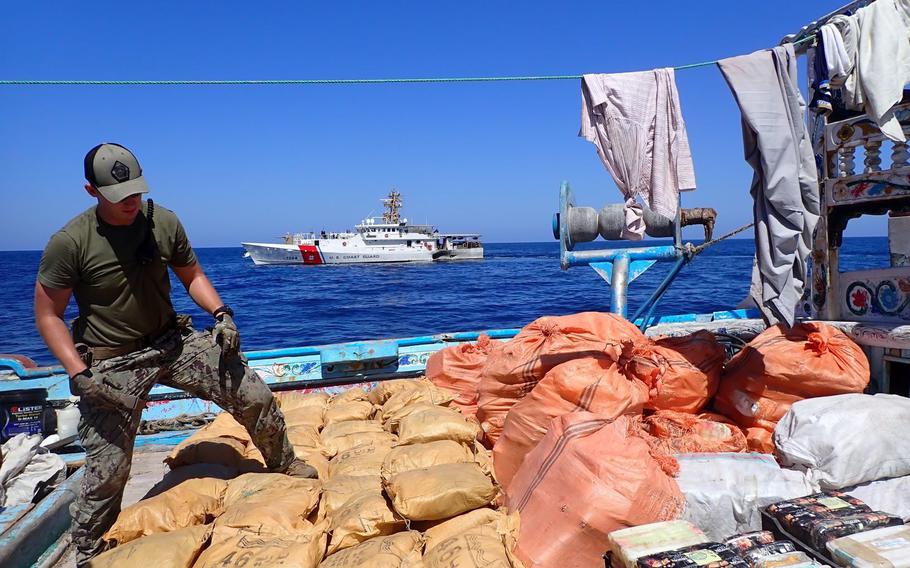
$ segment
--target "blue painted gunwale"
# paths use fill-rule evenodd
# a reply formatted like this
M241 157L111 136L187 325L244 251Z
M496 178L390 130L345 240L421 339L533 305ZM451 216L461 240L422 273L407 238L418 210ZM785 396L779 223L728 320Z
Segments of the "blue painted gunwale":
M425 371L427 361L433 353L448 346L475 341L482 332L494 339L507 340L515 336L520 329L511 328L476 332L462 332L395 339L353 342L328 345L253 351L244 353L250 364L273 390L337 390L344 385L418 376ZM70 400L71 395L66 374L60 366L26 369L17 361L10 359L0 359L0 392L21 389L46 389L48 401L60 403ZM157 420L175 417L182 414L193 415L220 411L215 404L188 396L177 389L156 385L150 393L150 403L143 415L144 420ZM690 314L658 317L649 323L695 323L756 317L756 311L734 310L700 314Z

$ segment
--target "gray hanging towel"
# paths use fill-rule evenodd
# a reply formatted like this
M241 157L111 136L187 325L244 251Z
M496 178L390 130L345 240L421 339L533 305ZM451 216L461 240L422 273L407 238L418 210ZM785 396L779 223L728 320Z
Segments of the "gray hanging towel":
M796 305L802 296L807 280L807 261L811 251L812 235L819 217L819 192L815 162L811 144L804 121L805 105L796 83L797 77L796 58L791 44L719 61L718 65L733 93L741 110L745 160L755 169L750 192L754 200L755 242L760 295L754 299L767 323L794 324Z
M644 235L643 211L638 199L648 204L651 210L670 219L675 218L679 200L679 191L695 189L695 174L684 121L682 116L673 68L630 73L584 75L582 81L582 110L580 136L594 143L604 165L625 197L625 225L621 237L632 240L641 240Z

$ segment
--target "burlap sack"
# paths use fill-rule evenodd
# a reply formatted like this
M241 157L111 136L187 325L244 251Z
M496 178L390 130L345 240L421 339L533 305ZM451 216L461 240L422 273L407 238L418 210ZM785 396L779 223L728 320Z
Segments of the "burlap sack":
M503 539L508 549L512 550L517 541L519 528L519 520L518 513L507 515L504 509L497 510L489 508L480 508L439 523L425 530L424 535L426 552L450 538L468 534L481 534Z
M298 446L294 446L294 451L297 458L301 459L316 469L320 480L326 480L329 476L329 463L328 459L323 453L323 451Z
M320 502L321 516L331 517L336 512L342 508L352 499L365 492L381 495L382 491L382 479L378 476L358 476L342 475L329 480L324 484L322 497Z
M325 427L320 434L321 439L325 442L333 438L350 435L350 434L370 432L383 432L382 422L376 420L353 420L349 421L337 422Z
M286 424L289 427L309 426L318 430L324 425L325 407L313 405L294 408L283 412Z
M197 464L216 464L239 469L246 467L245 460L248 443L229 437L219 437L195 439L191 437L184 441L174 448L164 461L172 469L182 466Z
M331 517L331 536L328 549L330 555L375 537L393 534L404 529L405 521L391 509L386 499L382 494L362 493L357 498L350 501Z
M305 393L298 391L291 391L274 394L281 410L286 413L297 408L308 407L320 407L324 410L327 406L331 395L321 392L313 392Z
M450 440L439 440L433 442L395 447L387 454L381 468L382 478L387 480L401 472L430 467L437 465L453 463L470 463L476 460L474 452L469 446Z
M315 427L308 425L287 426L287 435L290 443L294 446L298 446L315 449L322 449L322 444L319 431Z
M381 408L380 415L383 423L394 422L408 414L407 407L420 403L444 406L457 398L457 393L437 387L428 381L420 380L410 387L400 390L388 398Z
M211 544L200 556L193 568L243 568L279 566L283 568L317 568L324 555L326 544L325 524L312 526L306 531L278 536L274 535L260 535L250 531L233 529L221 529L213 535Z
M330 479L338 476L347 475L378 476L381 474L381 468L386 456L392 448L392 444L374 443L370 442L352 448L338 454L330 460L328 476Z
M467 418L455 410L438 406L423 409L402 418L398 425L399 445L418 444L441 440L451 440L469 445L475 441L480 432L479 424Z
M391 477L384 486L396 511L404 517L411 520L435 520L446 519L489 504L498 495L498 490L489 476L485 475L477 465L472 463L456 463L439 465L421 469L402 472Z
M356 401L366 401L370 400L369 395L363 388L359 387L350 388L335 395L330 399L329 404L331 406L333 405Z
M117 547L94 558L88 564L89 568L147 568L151 565L172 568L191 568L208 542L212 531L212 525L198 525L178 530L147 536Z
M370 419L374 413L375 407L368 401L364 400L354 401L330 405L325 412L324 421L325 427L338 422L357 420L361 421Z
M229 482L212 478L188 479L172 488L155 496L140 501L122 510L116 521L103 537L105 541L114 545L123 544L147 535L172 531L210 522L223 511L223 499Z
M486 568L523 568L522 564L511 553L507 548L502 538L484 534L473 533L448 538L426 552L423 558L423 568L432 568L471 567L482 566Z
M321 442L325 448L327 455L332 456L356 446L367 443L380 443L391 444L397 442L397 437L383 430L382 425L379 421L367 420L354 420L350 421L338 422L326 427L321 434Z
M307 494L312 502L311 510L318 502L321 491L321 481L292 477L278 473L262 473L260 474L244 474L228 482L224 495L223 501L225 510L238 505L248 505L261 502L270 502L277 496L290 493L298 493Z
M265 473L268 469L265 463L264 457L259 449L255 445L251 443L247 447L243 460L238 464L237 468L240 473Z
M415 531L408 531L389 536L373 538L355 546L340 551L328 557L320 564L320 568L416 568L419 564L421 559L422 539L420 533Z
M426 378L436 385L457 392L459 397L452 402L452 406L458 408L467 416L476 416L480 380L488 355L503 346L501 342L491 340L487 334L480 334L475 343L463 343L444 348L431 355L426 364Z
M215 521L216 532L223 528L244 529L260 534L282 535L287 534L295 534L309 529L312 525L306 519L318 504L321 491L320 481L292 478L279 474L252 474L243 476L229 483L226 495L232 501ZM276 480L276 475L291 481Z
M475 461L484 473L491 477L498 485L500 483L494 469L493 451L486 449L479 441L474 443Z
M399 379L395 380L387 380L379 382L369 393L369 400L376 405L382 405L393 395L400 391L409 389L414 387L423 379Z

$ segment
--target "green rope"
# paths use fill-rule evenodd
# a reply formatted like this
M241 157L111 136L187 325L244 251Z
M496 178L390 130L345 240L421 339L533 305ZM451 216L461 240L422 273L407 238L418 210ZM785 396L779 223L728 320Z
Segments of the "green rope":
M149 85L162 86L179 86L196 85L200 86L225 85L335 85L362 84L409 84L486 82L580 80L582 75L545 75L539 76L462 77L428 78L344 79L286 79L264 80L39 80L0 80L0 86L73 86L77 85L108 86L145 86ZM672 67L676 70L684 70L715 65L718 61L714 60ZM811 36L793 43L797 45L815 38Z
M391 84L414 83L448 83L514 81L534 81L580 79L582 75L559 75L555 76L519 76L485 77L416 78L382 79L287 79L265 80L0 80L0 86L11 85L119 85L123 86L140 85L320 85L343 84Z

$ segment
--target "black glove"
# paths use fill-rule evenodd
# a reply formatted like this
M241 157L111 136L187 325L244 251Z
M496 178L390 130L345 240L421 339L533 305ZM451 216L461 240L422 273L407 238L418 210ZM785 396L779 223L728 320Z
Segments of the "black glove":
M213 335L216 342L221 345L223 357L228 358L234 357L239 353L240 343L240 338L239 333L231 315L227 313L221 313L213 330Z

